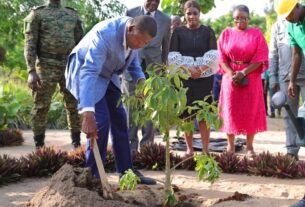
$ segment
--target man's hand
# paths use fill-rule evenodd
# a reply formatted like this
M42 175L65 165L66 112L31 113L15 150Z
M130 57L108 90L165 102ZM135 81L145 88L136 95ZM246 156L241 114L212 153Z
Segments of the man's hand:
M271 88L274 93L278 91L279 91L279 84L275 83L274 85L273 83Z
M30 87L33 91L37 91L40 87L41 89L41 81L36 71L32 71L29 74L28 79L28 83L29 89Z
M135 97L144 98L144 94L143 91L139 92L136 90L135 94L137 96ZM145 80L144 78L140 78L142 79L137 80L137 86L142 85L144 84Z
M201 72L199 68L197 67L189 67L189 72L191 73L191 77L194 79L197 79L201 77Z
M87 136L88 139L91 139L91 144L90 148L93 149L94 138L95 139L97 139L97 128L96 121L94 116L94 112L93 112L88 111L83 113L82 130Z
M292 98L295 98L296 88L296 83L291 81L289 82L288 91L288 96Z

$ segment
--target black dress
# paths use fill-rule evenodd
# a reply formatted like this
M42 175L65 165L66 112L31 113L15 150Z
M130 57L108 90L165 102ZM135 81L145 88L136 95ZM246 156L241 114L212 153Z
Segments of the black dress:
M216 37L213 30L209 27L202 25L196 29L190 29L185 26L180 27L176 28L171 37L170 52L175 51L180 52L180 54L184 56L201 57L208 51L213 49L217 49ZM195 79L190 78L183 82L184 86L188 88L187 94L187 105L190 106L194 101L199 100L203 100L205 96L210 96L207 102L212 103L213 76L210 77ZM182 118L185 118L191 115L186 111L182 114Z

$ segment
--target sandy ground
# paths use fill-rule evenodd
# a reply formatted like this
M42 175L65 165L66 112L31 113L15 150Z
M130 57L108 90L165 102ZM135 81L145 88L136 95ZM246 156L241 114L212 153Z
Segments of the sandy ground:
M213 185L197 181L197 176L195 172L183 171L176 171L173 183L180 187L185 194L197 193L203 202L202 206L229 207L242 207L246 206L253 207L275 207L288 206L292 204L305 195L305 179L295 180L267 178L254 176L240 175L222 174L221 178ZM38 190L47 185L49 178L44 178L40 179L26 179L21 182L2 187L0 189L0 207L7 207L20 206L32 198L32 197ZM275 153L279 152L286 153L285 144L285 135L283 123L281 119L268 119L268 132L261 133L256 136L254 145L256 152L268 151ZM46 135L46 145L49 146L53 145L64 150L72 150L70 143L69 131L61 131L49 130ZM30 152L34 149L34 145L31 131L24 131L25 142L23 146L0 148L0 154L6 154L17 157L24 155ZM254 198L243 202L231 201L213 205L217 199L232 196L235 191L248 194ZM163 172L145 171L144 174L163 181ZM118 180L116 173L107 175L112 184L116 184ZM224 138L225 134L217 132L212 132L211 137L216 138ZM305 160L305 149L301 148L299 155L301 159ZM156 141L162 141L159 136ZM85 137L81 140L84 144ZM174 131L170 132L174 135Z

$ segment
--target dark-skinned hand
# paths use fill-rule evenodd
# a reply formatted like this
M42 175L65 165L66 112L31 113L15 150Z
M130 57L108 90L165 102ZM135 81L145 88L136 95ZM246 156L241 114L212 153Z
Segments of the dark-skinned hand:
M95 118L94 113L95 112L88 111L81 114L83 115L82 126L82 131L88 136L85 136L89 139L91 139L90 146L91 149L93 149L94 139L96 139L98 138L97 133L97 127Z
M273 83L271 88L274 93L278 91L279 91L279 84L275 83L274 85Z
M28 79L28 83L29 89L30 87L33 91L37 91L40 87L41 89L41 81L36 71L32 71L29 74Z
M236 71L232 78L233 83L236 84L240 84L241 80L245 77L243 73L238 71L237 73Z
M290 80L288 87L288 96L292 98L295 98L296 88L296 83L291 81Z
M191 77L194 79L197 79L201 77L201 72L198 67L192 66L194 67L189 67L189 72L191 73Z

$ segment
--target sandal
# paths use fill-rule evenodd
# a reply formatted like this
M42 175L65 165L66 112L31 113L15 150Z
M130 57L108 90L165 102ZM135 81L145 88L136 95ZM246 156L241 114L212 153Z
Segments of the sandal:
M246 157L252 159L256 157L256 152L255 154L254 150L247 150Z

